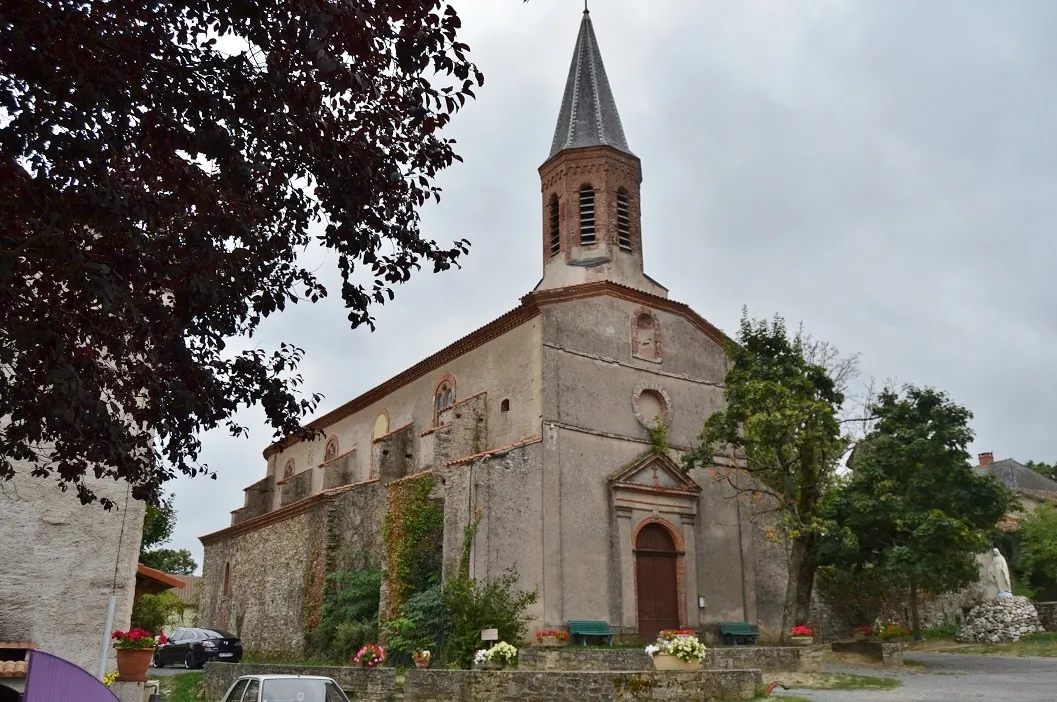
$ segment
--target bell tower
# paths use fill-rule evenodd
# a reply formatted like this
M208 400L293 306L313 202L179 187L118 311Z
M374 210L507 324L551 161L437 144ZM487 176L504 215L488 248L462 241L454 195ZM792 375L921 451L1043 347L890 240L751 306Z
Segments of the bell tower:
M542 203L543 278L535 289L540 290L606 280L667 298L667 290L645 274L643 266L640 197L641 161L629 150L598 46L589 12L585 8L576 43L549 157L540 168Z

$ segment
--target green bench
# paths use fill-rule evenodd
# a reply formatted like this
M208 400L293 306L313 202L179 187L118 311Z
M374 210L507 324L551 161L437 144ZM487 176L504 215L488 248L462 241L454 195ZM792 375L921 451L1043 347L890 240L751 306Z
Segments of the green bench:
M579 636L584 647L587 643L587 637L598 637L606 639L609 645L612 645L612 638L615 634L610 629L607 623L603 621L576 621L570 620L568 623L568 632L573 641Z
M751 645L755 645L759 635L759 631L758 627L747 622L722 622L719 626L720 633L725 644L737 646L737 645L747 643Z

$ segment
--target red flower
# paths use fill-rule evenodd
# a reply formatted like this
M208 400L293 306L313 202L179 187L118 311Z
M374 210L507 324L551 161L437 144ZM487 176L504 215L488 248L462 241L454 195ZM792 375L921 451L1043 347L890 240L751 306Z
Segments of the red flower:
M166 636L162 633L160 633L158 637L158 644L161 645L167 644L168 640Z

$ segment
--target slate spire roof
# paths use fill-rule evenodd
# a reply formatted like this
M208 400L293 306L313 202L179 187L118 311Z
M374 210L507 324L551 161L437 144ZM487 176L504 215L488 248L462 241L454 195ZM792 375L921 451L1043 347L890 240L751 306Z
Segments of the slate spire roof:
M597 43L589 12L585 8L571 64L550 154L550 158L562 150L574 148L607 145L631 154L626 142L616 105L608 80Z

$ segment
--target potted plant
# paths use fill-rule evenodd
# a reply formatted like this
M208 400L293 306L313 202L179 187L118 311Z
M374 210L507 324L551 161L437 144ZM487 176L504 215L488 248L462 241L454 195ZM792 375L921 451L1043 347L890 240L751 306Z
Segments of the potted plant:
M871 638L875 635L875 631L873 627L869 625L861 625L853 628L853 636L855 641L865 641Z
M499 670L514 663L517 657L517 649L510 644L502 641L496 644L489 649L485 650L479 650L475 652L474 661L475 667L481 670Z
M902 640L909 637L911 633L909 630L900 624L892 622L893 623L882 623L879 627L877 634L880 639L885 642Z
M414 653L412 657L417 668L422 669L428 669L431 659L431 653L427 650L422 650Z
M789 640L793 645L802 646L810 645L813 641L813 630L809 627L805 625L798 625L791 628L789 634Z
M700 669L706 648L696 637L696 632L692 630L663 630L659 635L655 643L647 646L644 651L652 658L655 669L659 671L692 671Z
M352 662L356 667L377 668L386 658L386 653L383 647L377 644L369 643L361 648L353 658Z
M539 644L546 647L560 646L565 644L569 637L568 633L561 630L548 629L536 633L536 637Z
M154 635L140 627L135 627L126 632L115 630L112 634L113 644L116 650L118 673L117 680L123 681L140 682L146 682L146 673L150 665L156 646L168 642L163 633L156 639Z

